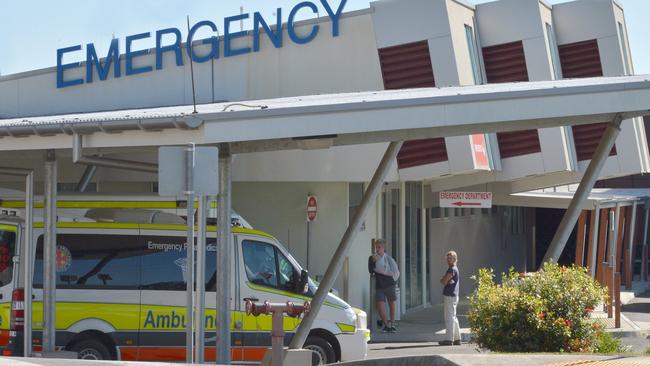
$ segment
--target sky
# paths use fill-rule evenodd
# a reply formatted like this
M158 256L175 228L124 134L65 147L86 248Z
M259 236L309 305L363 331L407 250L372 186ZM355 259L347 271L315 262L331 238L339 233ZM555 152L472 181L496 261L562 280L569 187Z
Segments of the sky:
M186 33L186 16L189 16L192 24L202 20L213 20L219 27L225 17L240 14L240 6L244 5L244 14L258 11L267 19L274 19L273 15L277 8L282 8L284 22L290 10L299 0L114 0L110 1L88 0L0 0L3 10L0 14L0 74L4 75L56 66L56 49L82 44L94 43L99 55L106 54L112 37L118 37L122 46L125 36L172 27L181 28L184 40ZM636 74L650 74L650 43L647 36L650 32L650 0L619 0L625 10L630 44ZM367 8L370 0L348 0L345 11ZM144 40L138 47L154 47L152 39L148 45ZM328 0L332 7L337 7L341 0ZM476 4L493 0L467 0ZM250 29L252 25L248 21L243 27ZM550 0L551 3L559 3L567 0ZM300 14L311 15L306 10ZM64 62L81 61L77 60L64 60ZM208 36L203 35L199 32L197 37Z

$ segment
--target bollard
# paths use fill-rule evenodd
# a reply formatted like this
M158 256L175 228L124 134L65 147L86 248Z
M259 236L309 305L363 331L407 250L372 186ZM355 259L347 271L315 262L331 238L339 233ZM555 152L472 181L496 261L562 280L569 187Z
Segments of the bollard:
M284 340L285 336L283 320L284 314L295 318L300 317L303 313L306 314L310 311L311 306L309 301L305 301L304 305L296 305L292 302L280 303L271 303L267 301L257 304L246 298L246 314L255 316L264 315L272 315L272 343L270 363L273 366L282 366L284 362L285 357ZM264 358L264 360L268 360L268 351Z

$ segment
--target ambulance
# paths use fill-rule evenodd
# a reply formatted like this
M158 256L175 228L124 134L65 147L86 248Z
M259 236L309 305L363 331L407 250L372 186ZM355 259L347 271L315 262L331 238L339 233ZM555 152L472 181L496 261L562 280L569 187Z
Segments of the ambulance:
M74 351L81 359L140 361L185 361L186 267L186 228L183 215L185 202L156 199L140 200L136 198L110 200L85 197L59 199L58 206L56 265L56 349ZM281 243L269 234L255 230L239 215L235 214L231 219L234 244L231 271L231 355L233 362L260 362L271 343L271 316L246 316L244 299L257 299L261 301L301 303L312 298L318 285L306 276L306 272ZM24 235L24 200L0 200L0 348L5 356L22 356L24 321L24 282L20 256ZM367 343L370 338L366 315L330 292L314 323L304 346L313 352L313 365L364 359L367 355ZM205 339L205 361L214 361L216 353L216 256L219 246L216 240L216 226L208 225L205 282L206 296ZM43 224L38 218L34 225L35 257L27 259L33 262L33 352L42 350ZM300 319L285 317L284 322L287 346L300 323ZM36 203L35 217L39 217L42 204Z

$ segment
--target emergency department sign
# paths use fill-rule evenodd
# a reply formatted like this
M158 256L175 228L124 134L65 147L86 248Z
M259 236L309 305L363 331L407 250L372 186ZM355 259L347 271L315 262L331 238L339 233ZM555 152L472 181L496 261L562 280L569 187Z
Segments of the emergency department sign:
M492 208L492 192L439 192L439 198L440 200L439 207L444 208Z

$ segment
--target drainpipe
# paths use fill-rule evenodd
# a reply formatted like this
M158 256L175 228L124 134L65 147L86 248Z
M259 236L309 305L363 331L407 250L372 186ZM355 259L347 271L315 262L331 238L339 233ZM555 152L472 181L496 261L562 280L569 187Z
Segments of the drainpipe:
M83 148L83 139L81 134L73 134L73 163L77 164L81 164L99 166L117 169L130 170L154 173L158 173L158 165L149 163L131 161L98 157L93 157L83 156L82 150Z
M587 199L596 182L601 171L621 129L620 127L623 120L622 116L619 112L609 124L599 144L572 200L555 234L542 263L549 261L557 262L563 251L567 241L572 231L575 226L582 207Z

